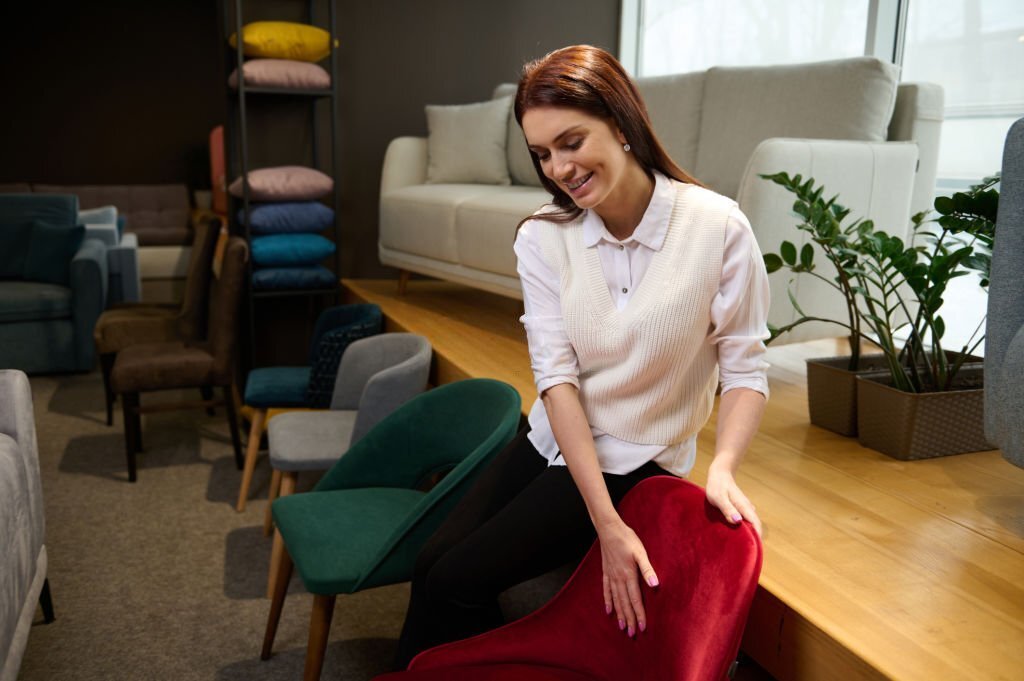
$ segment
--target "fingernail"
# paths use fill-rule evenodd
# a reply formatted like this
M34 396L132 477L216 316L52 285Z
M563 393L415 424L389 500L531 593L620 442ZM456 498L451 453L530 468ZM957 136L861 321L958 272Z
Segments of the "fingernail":
M646 629L646 624L642 619L639 623L639 631L643 633Z
M608 604L605 605L606 615L610 615L612 611L612 609L611 605L606 605Z
M742 517L738 514L734 514L731 518L732 522L737 523L741 521Z
M625 621L622 619L618 619L618 624L620 631L624 629L625 627Z
M649 586L654 587L655 587L659 586L659 582L657 578L657 577L652 575L652 576L648 578L648 582Z
M634 636L634 629L632 625L627 629L627 634L630 638Z

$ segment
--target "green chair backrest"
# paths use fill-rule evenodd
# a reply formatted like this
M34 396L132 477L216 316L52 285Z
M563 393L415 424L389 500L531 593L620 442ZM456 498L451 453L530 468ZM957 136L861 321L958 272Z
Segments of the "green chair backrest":
M415 489L436 473L451 469L449 473L425 495L406 520L390 537L353 590L409 580L417 554L471 484L484 465L513 439L519 425L521 401L516 390L503 382L487 379L470 379L441 386L413 398L374 427L344 455L316 486L316 491L370 487L395 487Z

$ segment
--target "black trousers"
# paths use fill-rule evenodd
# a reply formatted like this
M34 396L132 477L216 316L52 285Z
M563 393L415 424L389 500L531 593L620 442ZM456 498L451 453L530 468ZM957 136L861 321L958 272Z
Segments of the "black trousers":
M579 561L597 537L582 497L566 466L550 466L527 439L527 427L482 471L479 478L419 554L413 576L411 596L394 667L403 670L417 653L433 646L483 633L504 623L496 598L505 590L565 564ZM635 484L648 477L667 473L652 461L626 475L603 474L612 501L616 505ZM600 610L601 593L595 593L595 609Z

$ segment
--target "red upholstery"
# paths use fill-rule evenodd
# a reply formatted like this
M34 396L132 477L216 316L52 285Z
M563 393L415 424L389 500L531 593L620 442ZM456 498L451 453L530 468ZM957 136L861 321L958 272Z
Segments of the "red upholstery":
M477 637L436 647L415 657L408 671L377 677L379 681L431 681L436 679L545 680L639 680L720 681L736 656L761 567L761 543L748 522L736 527L727 525L719 512L706 502L704 489L683 480L661 475L640 483L623 501L619 512L642 540L662 584L656 589L643 588L649 627L632 640L619 630L614 617L604 615L600 549L595 545L561 592L544 607L520 620Z

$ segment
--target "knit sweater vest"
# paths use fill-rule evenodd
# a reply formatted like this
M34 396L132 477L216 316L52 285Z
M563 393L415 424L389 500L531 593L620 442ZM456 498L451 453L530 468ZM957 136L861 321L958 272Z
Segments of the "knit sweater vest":
M579 365L580 400L590 425L624 441L642 444L677 444L695 434L709 419L718 380L717 347L708 341L711 306L720 284L726 221L736 202L701 187L680 183L662 248L654 255L643 278L623 310L618 311L609 293L596 247L584 247L582 220L560 225L543 221L542 247L545 258L560 277L560 299L567 335L575 350Z

